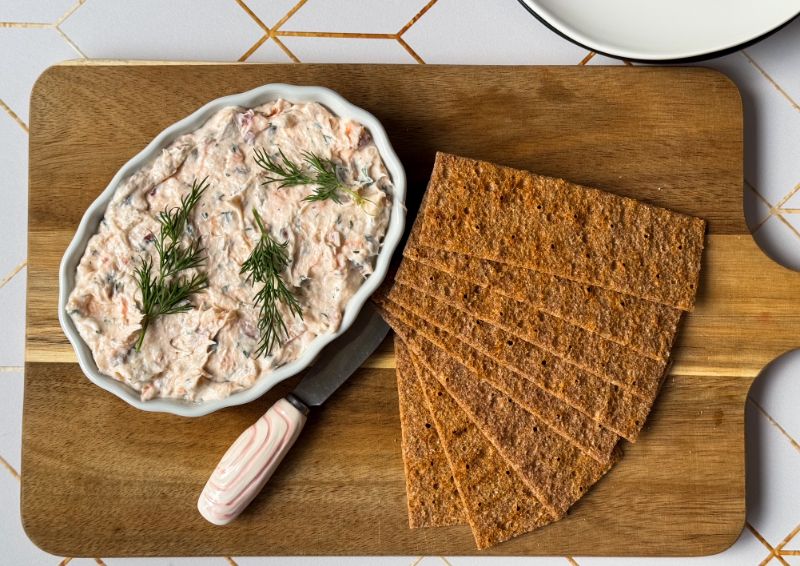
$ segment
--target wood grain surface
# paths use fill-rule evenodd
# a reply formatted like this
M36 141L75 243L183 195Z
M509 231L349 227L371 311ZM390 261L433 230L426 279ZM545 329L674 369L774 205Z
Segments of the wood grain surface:
M394 366L390 339L321 410L313 414L300 441L253 505L234 524L221 528L206 523L195 510L196 497L226 447L292 385L289 381L254 403L195 419L140 412L91 384L83 375L57 321L57 268L82 214L120 166L164 128L212 99L270 82L325 85L375 114L383 123L408 172L411 216L425 187L436 149L488 160L603 188L708 219L709 235L697 308L683 325L664 390L638 443L626 445L625 458L560 522L492 549L488 554L665 555L712 554L735 541L744 523L744 402L749 386L766 363L798 344L800 316L792 302L800 277L769 260L752 241L742 216L742 109L737 89L720 73L697 68L588 68L283 65L100 65L51 67L37 82L31 102L28 309L23 437L22 518L28 535L47 551L61 555L356 554L477 554L468 527L410 530L407 523Z

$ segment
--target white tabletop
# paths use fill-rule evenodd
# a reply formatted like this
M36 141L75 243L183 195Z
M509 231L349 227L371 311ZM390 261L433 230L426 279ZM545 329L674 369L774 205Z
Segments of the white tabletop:
M529 559L444 557L341 558L68 558L49 555L34 547L22 530L19 514L19 482L26 257L28 98L35 79L48 66L65 59L92 58L274 62L347 62L507 64L624 64L589 52L551 33L512 0L175 0L39 0L0 0L0 163L2 208L0 212L0 309L6 338L0 344L0 563L14 565L101 564L150 565L303 564L401 566L531 565L546 564L615 565L800 564L800 353L788 353L766 369L753 388L747 403L747 524L735 546L714 557L677 559L627 559L576 557L556 557ZM800 18L770 38L742 51L703 64L725 71L741 89L745 110L745 204L747 221L757 240L772 257L790 268L800 267Z

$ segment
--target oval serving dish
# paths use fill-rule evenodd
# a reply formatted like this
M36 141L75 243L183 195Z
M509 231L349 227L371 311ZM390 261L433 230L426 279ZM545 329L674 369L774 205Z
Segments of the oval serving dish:
M165 412L187 417L202 416L223 408L243 404L258 398L279 382L299 373L312 363L323 348L345 332L353 323L364 304L385 278L391 258L403 234L405 223L405 205L406 183L405 173L382 125L372 114L350 103L334 91L321 87L268 84L243 93L231 95L211 101L190 115L162 131L144 149L131 159L119 170L105 189L85 212L77 230L61 261L59 273L59 320L65 334L75 350L80 367L89 380L135 407L146 411ZM200 127L219 110L228 106L254 107L281 97L291 102L318 102L340 117L352 119L362 124L369 130L392 180L393 188L391 217L373 272L362 284L347 303L338 332L316 336L299 358L258 379L250 388L235 393L224 399L198 403L164 398L142 401L136 391L126 384L103 374L97 368L90 349L80 336L65 307L69 296L75 284L76 268L83 255L89 239L95 233L108 205L121 182L157 156L161 150L179 136L193 131Z

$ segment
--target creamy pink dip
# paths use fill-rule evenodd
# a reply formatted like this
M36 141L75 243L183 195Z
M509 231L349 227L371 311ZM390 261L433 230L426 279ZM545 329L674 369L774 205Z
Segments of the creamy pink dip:
M180 137L163 150L160 156L124 181L114 195L96 234L90 239L77 271L76 282L66 309L91 350L100 371L133 387L144 400L160 397L201 401L224 398L253 384L258 378L297 358L316 336L337 331L347 302L371 272L389 221L393 184L369 132L361 124L335 116L320 104L277 101L250 110L237 107L223 108L198 130ZM158 212L177 206L194 181L208 177L209 187L192 212L186 238L199 235L204 245L209 288L191 298L194 308L186 313L161 316L150 324L140 351L133 349L141 328L140 294L133 273L144 253L159 261L152 241L159 231ZM251 209L256 208L277 242L288 242L289 268L282 276L302 306L303 318L293 316L281 306L289 337L267 357L253 357L259 340L258 313L253 304L255 290L240 274L240 269L260 237ZM340 205L332 200L304 202L314 186L280 187L275 183L263 186L264 172L253 161L253 148L262 148L278 160L279 148L290 159L301 164L303 150L334 160L341 180L370 201L364 210L343 194Z

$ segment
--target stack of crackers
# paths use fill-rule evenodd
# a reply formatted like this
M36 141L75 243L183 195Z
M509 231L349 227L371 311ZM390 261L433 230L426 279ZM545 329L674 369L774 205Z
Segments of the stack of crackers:
M705 221L597 190L488 163L440 153L394 284L376 299L394 332L410 527L469 524L481 550L558 520L621 458L621 439L635 442L659 391L681 315L692 309L698 285Z

